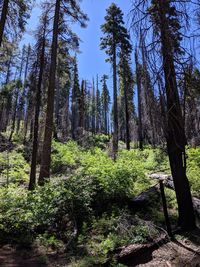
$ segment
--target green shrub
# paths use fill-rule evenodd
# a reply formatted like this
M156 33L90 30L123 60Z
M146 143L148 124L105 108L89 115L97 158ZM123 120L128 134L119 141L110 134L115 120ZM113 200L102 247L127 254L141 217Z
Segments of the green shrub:
M63 173L67 171L69 168L69 170L75 168L75 167L77 164L78 159L80 151L80 150L76 142L70 141L65 144L59 142L53 141L52 158L52 172L55 173Z
M33 215L32 211L28 208L27 197L27 191L24 189L17 186L13 184L6 188L1 188L0 191L0 229L2 241L12 241L22 243L28 243L32 242L32 233L34 225L33 220Z
M74 227L82 228L85 223L89 223L93 220L94 216L98 216L103 212L107 210L112 210L117 206L124 205L122 200L132 197L149 187L150 183L144 173L144 169L140 159L133 156L133 151L121 151L115 163L104 151L99 148L93 148L87 151L82 149L74 142L70 141L64 145L58 142L53 142L52 165L53 172L61 172L65 173L67 169L74 169L66 179L53 179L43 187L38 187L34 192L29 192L24 188L10 185L8 188L0 188L0 210L1 214L0 221L1 229L3 236L18 243L18 236L36 237L39 234L43 234L47 231L50 236L54 236L59 239L67 240L73 238ZM21 172L25 171L28 166L21 154L13 150L12 155L16 162L19 159L19 166L23 163L23 167L18 174L19 180L26 176ZM109 242L108 240L101 245L107 247ZM12 173L17 169L11 169Z
M65 144L62 144L58 142L53 142L52 165L52 169L53 173L60 173L67 174L72 172L68 169L74 169L75 173L71 175L77 176L77 179L83 182L88 182L92 188L99 192L102 198L116 198L120 196L122 198L139 193L150 185L144 174L144 166L141 162L140 155L135 156L135 151L121 151L116 162L115 162L103 151L100 148L94 147L86 151L82 149L74 142L71 141ZM108 138L107 136L99 135L95 138Z
M126 177L129 177L133 182L133 186L131 189L131 194L137 195L143 191L144 191L149 188L150 184L150 183L149 179L145 176L145 169L143 160L141 157L141 152L138 152L134 150L129 151L125 150L124 150L120 152L116 163L117 172L119 172L119 175L125 179L129 179ZM125 182L124 186L126 183L128 185L125 180Z
M46 248L46 250L51 249L58 251L60 250L61 252L61 250L63 251L65 247L64 243L56 237L54 235L50 235L50 234L46 232L43 234L41 234L37 236L35 243L36 243L38 247L42 246Z
M84 231L82 233L79 237L79 244L86 246L87 250L87 257L93 258L94 264L103 264L110 260L115 262L114 255L113 251L117 248L123 246L129 245L135 243L143 243L150 242L154 239L159 236L159 232L155 228L154 226L149 223L142 220L137 217L135 217L126 210L119 210L112 214L104 213L101 218L97 218L89 225L84 227ZM117 266L117 262L116 265L111 266Z
M38 232L42 233L46 231L52 232L56 231L60 238L67 239L71 237L75 222L80 229L84 222L89 222L97 213L101 212L101 208L107 209L107 205L115 199L117 200L116 205L119 204L119 199L121 199L132 196L139 192L149 185L149 183L141 169L137 167L137 162L129 161L126 165L124 157L119 157L117 161L113 162L106 154L99 149L94 149L90 151L80 153L80 166L74 175L64 180L57 179L48 183L43 187L38 187L34 192L29 192L24 188L19 187L12 185L7 188L0 188L0 226L4 237L9 238L16 242L21 242L18 237L34 237Z
M137 167L139 166L139 167L144 170L142 171L151 172L163 170L169 170L169 166L167 154L161 149L159 148L154 149L152 148L144 148L143 150L135 149L129 150L131 151L124 150L120 151L119 154L120 158L121 156L123 157L128 161L136 161Z
M38 187L34 192L29 192L24 188L11 185L7 188L2 187L0 190L0 227L2 239L8 240L19 243L26 239L31 242L34 237L39 233L43 233L46 231L50 233L55 232L60 238L67 239L72 237L76 222L81 225L84 219L90 218L92 196L87 188L88 183L80 182L76 178L72 178L65 181L59 181L47 183L44 187Z
M200 147L196 148L188 148L186 152L187 152L187 173L190 183L192 191L192 192L195 196L200 197Z
M97 182L97 186L103 190L105 194L111 197L117 197L121 196L122 198L126 196L132 196L138 193L138 188L138 184L142 185L141 186L141 190L149 186L149 182L146 178L141 165L139 161L133 160L129 158L128 152L126 152L127 157L121 153L115 163L107 154L99 149L95 149L85 153L80 162L82 167L81 171L81 175L85 176L92 177L95 182Z
M29 174L30 168L29 164L26 162L22 154L14 150L11 153L10 151L7 155L7 152L1 152L0 155L0 160L1 172L0 174L4 176L5 177L9 176L8 177L9 182L18 183L20 183L28 181ZM9 162L9 166L7 170L7 168Z
M35 230L40 228L40 230L47 229L54 224L58 210L57 198L60 194L60 190L57 191L53 185L47 185L43 188L39 188L33 192L28 192L25 188L19 187L15 185L11 185L7 188L0 188L0 227L2 235L4 239L19 243L23 243L25 239L26 240L32 242L32 239L35 235Z
M84 142L83 146L88 149L92 148L93 147L97 147L101 149L106 149L107 145L108 144L110 140L110 136L103 134L94 134L96 135L92 135L88 136Z

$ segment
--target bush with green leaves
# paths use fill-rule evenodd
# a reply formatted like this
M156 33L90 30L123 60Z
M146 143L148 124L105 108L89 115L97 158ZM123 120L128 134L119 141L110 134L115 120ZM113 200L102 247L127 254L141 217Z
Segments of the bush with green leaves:
M1 152L0 155L0 167L1 167L0 171L0 175L5 178L5 177L8 178L8 182L19 183L25 182L28 181L29 174L30 168L29 164L27 162L22 155L23 154L15 150L14 150L10 152Z
M32 211L28 207L27 196L27 192L24 188L16 186L14 183L7 188L3 186L0 190L0 231L1 241L25 243L28 243L32 241L32 236L34 224L33 221L33 215Z
M119 157L123 157L127 160L135 161L139 162L139 166L146 172L151 172L165 170L169 170L169 165L167 155L165 151L164 151L160 148L156 148L154 149L149 147L145 147L143 150L135 149L133 149L129 151L125 150L121 150L119 153Z
M145 176L143 166L139 157L131 157L131 151L120 152L116 162L111 159L106 152L96 147L86 150L82 149L74 142L71 141L65 144L62 144L58 142L54 142L53 146L52 163L52 168L53 172L57 172L68 175L76 176L76 179L84 184L86 182L90 184L91 189L95 195L98 202L98 196L102 199L122 198L135 195L148 187L150 183ZM72 173L69 168L74 169ZM88 191L90 190L88 185Z
M49 249L56 250L58 252L64 252L65 248L65 244L54 235L50 234L47 232L43 233L45 234L39 234L36 239L34 243L35 246L41 248L41 245L44 249L45 247L46 253Z
M96 189L96 200L102 202L106 199L122 199L128 197L133 196L139 193L149 187L150 183L146 177L143 170L139 160L134 160L130 159L128 153L126 158L122 153L115 162L107 155L107 153L98 148L94 148L93 150L90 150L82 154L82 158L80 160L80 167L78 171L79 177L85 177L85 179L91 179L92 184Z
M72 188L68 188L64 184L64 182L54 182L47 184L43 187L38 188L33 192L29 192L24 188L11 185L8 188L4 187L0 189L0 221L1 237L6 240L20 243L27 242L32 242L32 239L39 233L44 233L45 231L54 232L54 230L58 234L62 227L64 215L65 217L65 223L64 228L68 222L68 226L72 221L75 214L72 213L74 208L79 209L75 207L76 197L82 197L79 195L72 195L77 192L72 192ZM62 237L67 237L71 235L72 230L72 223L70 227L65 229ZM84 213L84 209L86 205L86 200L79 203L82 214Z
M101 149L106 149L107 146L110 140L110 136L109 135L101 134L97 134L93 135L90 135L86 137L85 138L84 142L82 142L82 144L85 148L89 149L95 147L97 147Z
M71 147L76 148L79 162L79 166L73 174L65 179L53 179L43 187L38 187L34 192L29 192L24 188L12 185L7 188L0 188L0 211L1 215L0 220L1 229L5 236L14 240L20 236L34 236L35 233L42 233L45 231L56 232L59 237L65 240L70 239L75 227L81 228L84 222L89 222L93 217L107 209L109 205L120 205L120 200L132 197L149 187L149 180L146 178L139 161L135 160L127 159L125 155L120 155L115 163L109 156L99 148L95 148L88 151L80 151L74 143L66 144L67 150ZM64 163L65 156L60 160ZM74 156L74 163L76 160L76 156ZM69 226L67 230L66 224ZM55 145L60 146L60 144Z
M96 218L92 223L88 225L84 225L82 233L79 237L79 245L86 245L86 255L85 259L89 258L93 260L93 265L87 265L90 266L103 265L108 261L116 263L116 265L110 265L113 266L117 266L117 263L115 262L114 252L116 248L136 243L145 243L150 242L161 234L159 232L150 222L146 222L137 217L132 214L127 210L123 209L119 209L111 214L104 213L100 218Z
M198 148L189 148L186 150L187 160L187 173L190 183L192 191L192 192L195 196L200 197L200 147L196 147Z
M64 144L59 142L53 141L52 158L52 166L51 166L53 174L54 173L63 173L70 170L75 168L77 166L79 155L80 152L81 154L81 151L76 142L72 141L68 141L68 142Z
M56 180L48 183L43 187L38 187L34 192L29 192L23 187L13 184L8 187L4 187L0 188L0 223L1 237L6 240L20 243L32 241L32 239L39 233L44 233L45 231L56 234L60 238L64 240L68 240L73 237L74 230L81 227L84 220L87 221L93 216L92 204L95 194L95 189L92 181L84 177L74 176L66 180Z

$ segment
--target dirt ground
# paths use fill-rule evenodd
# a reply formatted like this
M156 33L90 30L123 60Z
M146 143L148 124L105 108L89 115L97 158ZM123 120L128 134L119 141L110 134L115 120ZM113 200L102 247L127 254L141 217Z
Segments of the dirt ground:
M177 236L176 240L174 241L168 242L168 243L161 246L157 249L153 251L152 255L152 259L148 262L143 264L136 265L136 266L141 267L192 267L200 267L200 230L197 230L185 236ZM128 266L131 267L133 266Z
M139 260L140 264L131 264L127 267L132 267L136 266L141 267L200 267L200 230L197 230L189 234L177 236L175 241L171 241L165 244L161 245L156 249L152 253L150 258L141 258L136 260ZM67 267L67 260L62 255L58 258L50 255L49 257L38 255L34 252L30 250L18 250L8 245L0 247L0 267L40 267L44 266L49 267L59 267L63 266Z
M152 253L152 260L148 263L136 265L139 267L190 267L200 267L200 254L198 254L189 250L188 249L183 247L179 244L173 243L175 242L171 242L164 245Z
M0 266L3 267L37 267L41 266L33 256L33 258L31 258L27 251L27 255L26 257L26 253L21 251L20 252L15 250L15 249L10 246L4 246L0 248Z
M63 263L67 262L67 261L64 255L59 255L58 259L56 255L48 255L48 257L44 255L38 254L33 250L19 249L14 248L9 245L4 246L0 247L0 267L60 267L67 266Z

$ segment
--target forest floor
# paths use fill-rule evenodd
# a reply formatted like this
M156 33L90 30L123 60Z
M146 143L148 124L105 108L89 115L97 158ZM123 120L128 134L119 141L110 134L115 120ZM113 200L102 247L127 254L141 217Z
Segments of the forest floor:
M0 247L0 267L40 267L44 266L49 267L55 267L66 266L66 256L53 254L52 255L48 254L48 256L44 254L43 255L38 253L33 249L25 249L19 248L17 249L9 245L5 245L5 246Z
M8 227L6 221L11 222L11 226L18 227L18 221L21 231L16 243L12 241L12 236L4 241L6 245L0 245L0 267L84 267L135 267L200 267L200 229L188 234L180 234L175 236L175 240L171 241L166 237L165 224L159 190L158 180L152 178L152 173L158 177L157 171L169 169L167 158L164 151L147 149L139 153L135 151L121 153L118 162L114 165L104 153L104 150L80 148L75 143L63 144L54 142L53 157L54 174L58 181L54 184L50 184L43 189L51 196L47 198L38 188L38 200L34 196L30 200L29 205L36 202L36 215L46 213L47 218L55 219L58 213L54 212L55 205L60 205L57 199L58 195L53 193L55 184L58 189L59 196L66 196L63 201L69 201L65 191L61 190L61 182L65 177L67 189L68 186L65 173L74 173L74 184L79 191L85 193L79 198L75 199L78 204L87 203L88 190L85 190L84 183L89 178L85 174L89 165L89 173L96 185L98 185L95 174L107 183L105 172L110 174L110 168L116 177L121 177L116 170L128 170L127 177L135 172L137 178L137 171L140 170L139 175L143 174L147 178L136 183L139 189L134 196L139 202L147 197L147 202L139 211L123 209L118 203L116 214L111 214L107 210L82 232L77 247L66 252L66 244L59 240L50 226L49 233L38 234L34 242L30 244L30 248L22 248L20 242L24 240L23 233L26 222L33 221L37 225L35 214L30 213L26 205L22 206L19 213L14 214L18 204L26 202L26 189L28 182L29 160L29 146L24 147L21 143L10 143L0 135L0 143L4 144L0 151L3 168L7 163L7 154L3 153L7 148L9 157L9 163L12 167L9 174L17 177L16 179L23 177L24 181L18 180L6 190L2 186L2 198L8 202L1 201L4 212L2 222L3 227L11 234L13 230ZM177 208L174 191L165 186L165 191L172 228L176 231L177 219ZM195 173L191 172L191 177L198 177L199 169L195 169L199 161L200 149L198 150L188 150L190 157L189 166ZM128 261L121 260L122 264L113 263L118 257L120 248L133 248ZM192 183L194 196L200 197L200 186L199 179L195 179ZM71 231L71 224L64 220L58 233ZM7 182L7 173L4 169L0 175L0 185ZM157 244L150 250L141 250L141 253L137 254L137 248L146 245L147 249L149 244ZM53 207L53 214L44 212L48 204ZM76 182L81 178L83 183L82 187ZM148 194L149 189L156 188L155 192ZM24 216L28 219L24 222L19 220ZM11 242L18 247L9 245L5 242ZM133 169L131 165L138 166L138 170ZM126 160L126 165L122 164L120 160ZM78 213L83 206L77 206ZM24 194L24 197L19 197L20 192ZM140 167L140 161L145 161ZM119 185L121 185L121 179L118 179ZM115 189L115 183L110 185ZM157 243L160 238L163 243ZM101 167L104 166L103 173ZM50 200L55 199L55 203ZM16 201L17 205L12 205ZM164 238L160 235L164 233ZM145 174L151 173L151 176Z
M200 250L199 246L200 245L195 242L188 239L185 239L176 241L167 242L169 243L163 245L157 249L152 252L151 258L147 263L135 265L129 265L129 267L135 266L142 267L157 267L155 266L164 267L196 267L200 266Z
M142 267L200 267L200 230L196 230L191 233L184 236L180 235L176 236L176 241L170 241L167 243L160 246L156 249L149 255L144 254L137 258L137 262L136 264L134 256L127 265L129 267L133 267L135 266ZM45 255L38 255L35 251L31 250L21 249L16 249L7 245L0 248L0 267L40 267L44 266L49 267L64 267L71 266L66 263L67 261L66 257L62 255L49 254L48 257Z

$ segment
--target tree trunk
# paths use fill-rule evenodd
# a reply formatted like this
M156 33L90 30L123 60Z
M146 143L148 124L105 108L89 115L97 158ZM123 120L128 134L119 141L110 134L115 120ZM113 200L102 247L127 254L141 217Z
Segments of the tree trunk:
M29 184L29 190L33 190L35 188L36 182L36 171L37 161L38 141L39 119L40 112L41 98L41 91L43 74L44 70L45 52L45 48L46 42L45 38L46 30L46 23L47 17L45 17L45 22L43 36L42 42L42 46L40 60L40 66L38 82L36 95L36 99L35 114L33 140L32 151L31 168Z
M96 132L96 115L95 117L96 113L95 115L96 110L95 105L95 86L94 79L93 79L92 94L92 108L91 112L92 122L92 134L94 135Z
M16 93L14 105L13 112L13 116L12 120L11 131L9 139L10 142L12 140L12 136L13 136L15 130L15 126L17 111L17 106L19 94L19 88L16 88Z
M53 127L53 119L54 105L55 83L55 77L56 69L57 57L58 35L59 18L60 12L60 0L57 0L56 2L54 19L53 32L53 36L51 52L51 62L50 66L49 83L48 91L47 104L46 118L45 127L44 140L43 144L42 157L41 166L40 170L39 181L38 180L39 185L44 185L46 179L50 177L51 152L52 137Z
M55 95L56 93L55 98L55 118L54 120L55 122L54 125L55 123L54 132L55 130L54 134L57 138L58 137L58 133L60 128L60 82L58 74L58 73L57 71L56 80L56 88Z
M81 86L81 90L80 105L80 110L79 123L79 127L83 129L84 128L85 116L85 82L83 79Z
M130 120L129 112L128 99L127 91L126 78L124 77L123 78L124 95L125 111L125 115L126 131L126 149L129 150L130 150L130 124L129 126ZM123 75L124 76L124 73Z
M26 61L25 70L23 85L22 93L19 103L18 117L17 124L17 128L16 130L17 134L19 133L20 129L21 119L23 118L24 120L24 116L22 116L24 109L25 104L26 88L26 82L28 71L29 61L31 49L30 46L28 48Z
M138 131L139 147L141 149L143 149L143 139L142 122L142 111L141 94L141 72L140 67L138 61L137 51L136 50L135 55L136 69L137 85L138 101Z
M3 98L1 103L0 112L0 132L3 131L3 123L4 125L3 119L4 115L5 103L5 99Z
M0 47L1 47L3 36L5 25L8 12L8 10L9 0L4 0L3 3L2 11L1 15L0 24Z
M161 41L163 60L163 66L165 78L165 82L167 99L167 121L168 125L167 136L167 146L171 170L174 183L175 189L178 205L179 217L179 221L180 225L183 230L189 230L195 228L195 220L192 199L188 180L186 174L185 150L186 140L185 136L183 119L180 104L178 93L176 77L173 55L173 51L172 46L168 37L169 27L168 22L162 2L160 0L159 5L160 26Z
M18 105L18 101L20 90L20 86L22 85L20 85L22 73L23 67L23 63L24 51L22 54L22 57L20 69L19 76L16 87L16 98L14 104L13 115L13 119L11 129L10 138L9 136L9 141L13 140L12 139L13 133L14 135L16 121L17 113Z
M61 124L62 139L65 140L67 140L69 137L69 123L70 125L69 120L70 122L69 117L69 98L70 90L69 86L67 86L66 97L64 105L62 109Z
M104 108L104 132L107 136L108 132L108 125L107 127L108 122L107 113L107 108L105 103Z
M73 140L76 140L77 126L77 115L76 117L77 111L77 97L75 96L74 87L72 90L72 103L71 112L72 110L71 115L71 135Z
M8 84L10 80L11 70L12 56L11 54L10 57L7 68L7 71L5 83Z
M114 119L113 128L114 126L113 133L113 152L114 158L115 160L117 155L118 149L118 111L117 94L117 75L116 58L116 46L114 43L113 48L113 95L114 113Z

